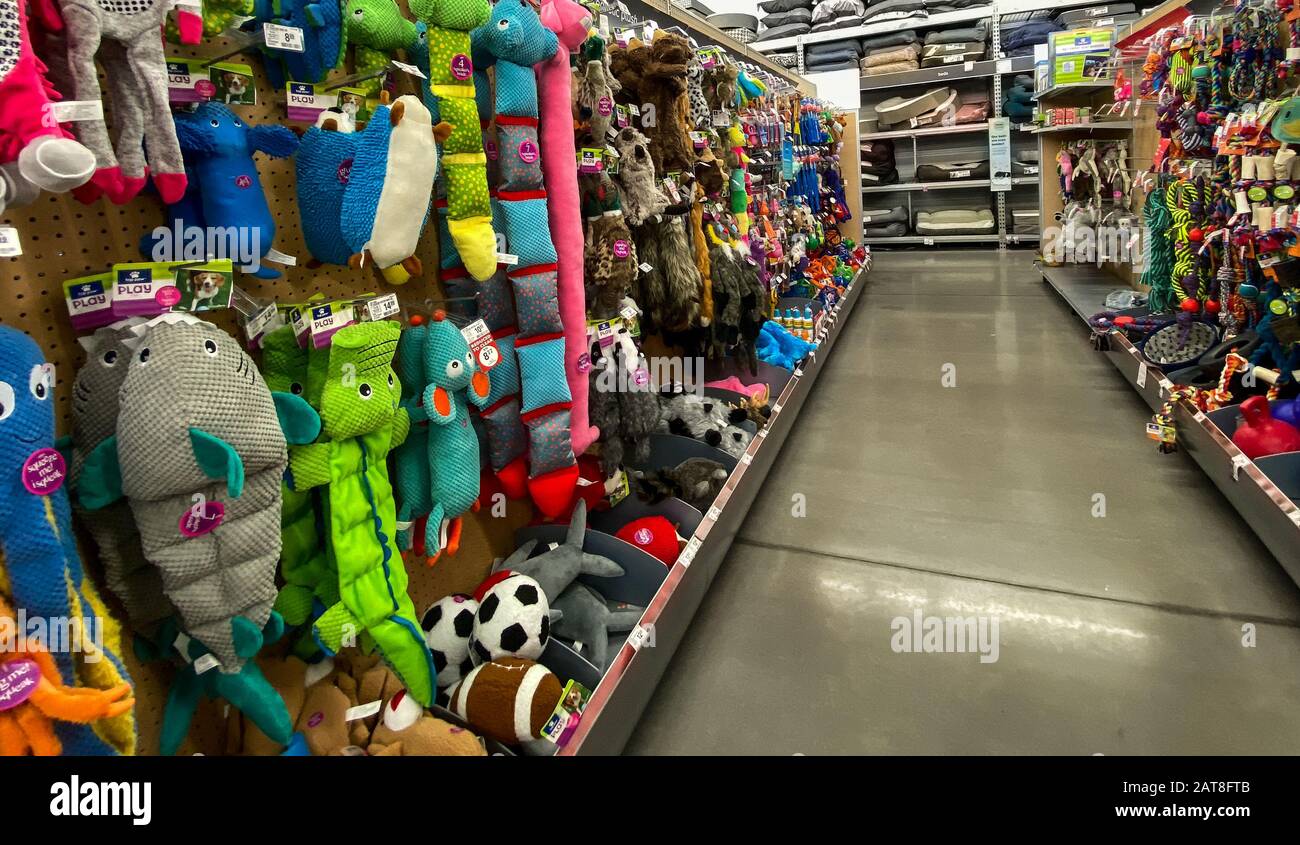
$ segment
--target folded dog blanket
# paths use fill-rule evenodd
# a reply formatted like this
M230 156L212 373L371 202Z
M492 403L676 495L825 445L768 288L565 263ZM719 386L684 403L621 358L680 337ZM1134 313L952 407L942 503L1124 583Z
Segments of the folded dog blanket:
M992 212L987 209L946 209L932 212L918 211L915 229L919 235L983 234L995 231L996 223Z
M893 222L881 226L869 225L864 225L862 231L862 236L865 241L877 238L898 237L903 236L907 234L907 224L904 222Z
M974 99L962 102L957 109L955 120L956 124L964 124L975 123L987 120L989 113L989 101L980 94L980 99Z
M755 41L758 42L772 40L805 34L810 31L810 26L805 23L791 23L765 30Z
M909 219L908 210L903 205L892 208L880 209L864 209L861 218L863 223L875 226L881 226L892 223L906 223Z
M806 55L804 64L811 66L848 62L856 67L859 60L856 51L845 49L820 53L816 55Z
M919 38L915 30L905 30L905 31L876 36L867 37L861 40L861 47L864 54L868 54L877 49L900 46L917 43Z
M812 25L812 32L821 32L851 28L863 24L863 18L859 16L847 16L836 18L831 21L826 21Z
M840 17L863 16L865 9L862 0L820 0L814 9L812 19L814 23L824 22Z
M989 165L987 161L966 162L918 165L916 169L916 179L920 182L941 182L946 181L987 179L989 175Z
M1046 42L1050 33L1065 29L1058 22L1050 21L1029 21L1012 29L1004 28L1002 38L1004 49L1008 51L1021 49Z
M987 24L982 21L971 27L954 28L934 31L925 34L925 45L966 42L986 42L988 38Z
M864 21L874 23L897 19L914 18L922 19L928 17L923 0L883 0L883 2L872 3L867 9L864 15Z

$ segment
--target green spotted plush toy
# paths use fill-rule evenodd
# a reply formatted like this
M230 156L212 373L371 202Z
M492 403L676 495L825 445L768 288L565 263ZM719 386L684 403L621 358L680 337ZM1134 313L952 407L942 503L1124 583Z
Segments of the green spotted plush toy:
M328 366L318 406L322 436L313 443L293 447L289 459L289 487L299 492L322 487L328 518L329 553L337 572L339 600L313 622L313 631L322 649L331 654L360 637L362 644L376 647L415 700L426 707L433 702L435 670L407 588L407 575L396 545L396 508L387 466L388 453L406 440L410 423L406 409L400 406L401 387L392 366L400 335L400 325L393 321L357 323L339 330L331 339ZM312 419L283 421L287 430L311 427Z
M470 32L488 21L491 9L487 0L410 0L412 14L427 25L429 91L437 103L436 117L453 127L450 136L443 141L441 162L446 186L446 223L450 238L465 268L474 279L484 282L497 271L496 242L486 176L486 157L483 149L473 76Z
M347 42L354 50L354 72L360 75L376 74L387 66L396 52L411 47L417 40L415 23L405 18L394 0L349 0L344 11ZM378 96L383 77L374 76L369 79L360 80L353 86L363 90L368 97Z

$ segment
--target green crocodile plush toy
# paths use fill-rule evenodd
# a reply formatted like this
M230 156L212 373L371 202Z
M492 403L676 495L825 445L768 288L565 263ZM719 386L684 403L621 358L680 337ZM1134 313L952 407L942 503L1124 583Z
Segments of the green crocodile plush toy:
M404 17L395 0L349 0L344 11L347 41L354 49L354 67L357 74L377 73L387 67L396 51L407 49L417 42L416 24ZM354 83L370 97L378 96L382 83L382 76L374 76Z
M313 622L313 631L322 648L330 655L358 637L375 645L415 700L426 707L433 702L435 669L407 589L407 575L396 545L396 509L387 466L387 454L405 441L411 423L406 409L400 407L401 387L392 366L401 326L393 321L359 323L339 330L331 339L328 369L318 408L323 439L291 449L289 463L289 486L297 492L326 486L330 556L338 573L339 600ZM287 430L310 428L311 420L283 421Z
M323 533L319 491L311 490L301 492L291 489L286 481L282 489L281 532L282 536L280 571L285 584L278 593L274 606L289 626L303 625L310 618L314 601L319 600L323 608L338 602L337 578L327 557ZM298 344L292 327L287 325L268 334L263 343L263 377L272 393L286 393L303 397L307 402L309 351ZM320 351L319 356L327 359L328 353Z

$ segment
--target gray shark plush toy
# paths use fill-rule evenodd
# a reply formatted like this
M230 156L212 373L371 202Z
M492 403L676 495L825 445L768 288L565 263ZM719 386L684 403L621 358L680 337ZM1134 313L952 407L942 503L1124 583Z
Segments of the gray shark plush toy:
M538 540L529 540L507 558L494 565L493 572L508 570L526 575L537 581L548 599L558 598L580 574L602 577L618 577L624 574L622 567L605 557L583 552L583 545L586 528L586 502L580 499L574 510L565 543L536 557L529 558Z

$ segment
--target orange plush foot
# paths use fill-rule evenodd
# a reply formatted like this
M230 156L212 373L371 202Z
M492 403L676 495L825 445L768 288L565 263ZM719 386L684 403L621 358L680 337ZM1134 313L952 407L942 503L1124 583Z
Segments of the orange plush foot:
M454 555L458 552L460 543L463 525L463 520L458 517L451 520L450 523L445 551L450 556Z
M60 756L63 747L54 732L52 721L35 708L23 706L14 711L14 717L33 756Z

